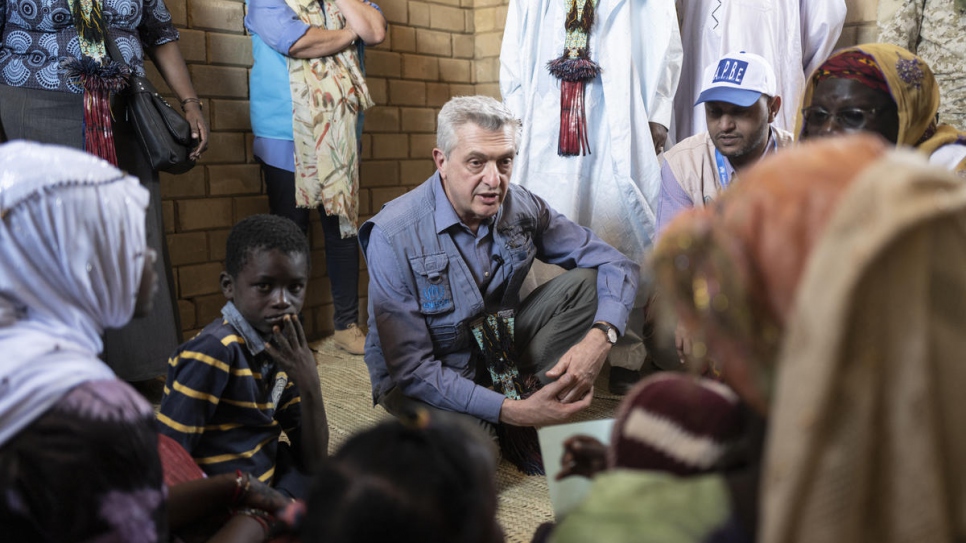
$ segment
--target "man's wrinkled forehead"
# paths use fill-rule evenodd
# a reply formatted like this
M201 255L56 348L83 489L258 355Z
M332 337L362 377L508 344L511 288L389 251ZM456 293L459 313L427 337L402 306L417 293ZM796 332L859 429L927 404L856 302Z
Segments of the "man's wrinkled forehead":
M472 138L478 141L483 140L493 141L497 140L501 137L505 137L512 142L511 145L514 156L519 149L519 127L512 123L508 123L497 129L493 129L483 126L472 121L468 121L455 127L456 145L467 145L471 134L478 137ZM480 152L476 149L472 149L468 152Z

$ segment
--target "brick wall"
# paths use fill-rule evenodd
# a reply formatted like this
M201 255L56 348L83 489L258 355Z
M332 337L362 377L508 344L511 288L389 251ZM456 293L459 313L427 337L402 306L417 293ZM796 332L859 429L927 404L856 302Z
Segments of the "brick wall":
M252 213L267 211L267 201L263 193L259 169L251 157L247 78L252 61L250 40L243 32L244 2L231 0L165 0L181 35L180 46L196 89L203 102L204 112L211 131L209 149L200 162L191 172L178 176L161 174L164 220L183 327L188 337L217 316L224 301L218 285L227 234L234 222ZM149 67L149 76L163 93L171 93L157 72Z
M162 175L163 211L184 330L188 337L217 316L224 301L218 286L227 234L233 223L250 214L268 211L259 169L252 159L247 79L252 60L250 41L243 28L244 0L165 0L181 33L180 45L212 131L209 149L196 169L182 176ZM360 199L361 220L368 218L385 203L411 189L434 172L430 154L435 143L435 118L440 107L452 96L480 93L498 97L499 53L508 0L382 0L378 2L390 26L385 43L366 51L369 89L378 105L367 112L364 130ZM313 269L305 311L307 330L312 337L319 337L332 331L332 299L325 271L322 234L317 215L313 215L311 236ZM849 16L840 46L874 40L876 0L848 0ZM361 261L360 310L365 321L367 274ZM148 73L163 92L169 92L155 70Z

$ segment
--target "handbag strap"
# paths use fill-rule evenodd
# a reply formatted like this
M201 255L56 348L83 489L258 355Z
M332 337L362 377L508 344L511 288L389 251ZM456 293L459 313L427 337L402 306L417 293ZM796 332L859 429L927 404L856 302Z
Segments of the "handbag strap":
M133 76L134 71L124 59L118 47L114 38L110 36L108 32L105 31L104 36L104 43L108 53L112 60L122 65L128 66L131 70Z

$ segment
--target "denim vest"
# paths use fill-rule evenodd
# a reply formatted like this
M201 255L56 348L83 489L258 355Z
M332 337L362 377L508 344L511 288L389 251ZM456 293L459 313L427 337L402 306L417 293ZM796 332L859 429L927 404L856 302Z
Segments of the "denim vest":
M431 337L435 356L445 366L456 369L465 377L474 379L476 367L471 360L471 336L467 325L483 313L518 307L520 300L520 289L536 255L535 241L546 225L540 224L540 217L546 217L545 208L530 192L520 186L511 184L493 226L493 244L502 260L483 294L448 233L438 234L434 218L435 204L433 185L441 183L438 172L419 187L387 204L377 215L362 225L359 232L359 239L365 254L373 225L378 225L393 247L400 270L409 270L405 278L411 291L418 297L422 315ZM378 335L370 332L366 348L376 400L392 387Z

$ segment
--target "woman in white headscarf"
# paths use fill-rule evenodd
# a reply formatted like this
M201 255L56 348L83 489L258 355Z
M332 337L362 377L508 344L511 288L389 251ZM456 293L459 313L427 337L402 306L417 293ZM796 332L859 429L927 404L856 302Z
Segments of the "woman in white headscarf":
M98 359L104 330L125 325L135 313L148 311L158 282L152 268L156 257L145 241L145 217L149 196L137 179L88 154L65 148L17 142L0 146L0 354L0 489L0 521L6 541L167 541L162 478L151 406Z

